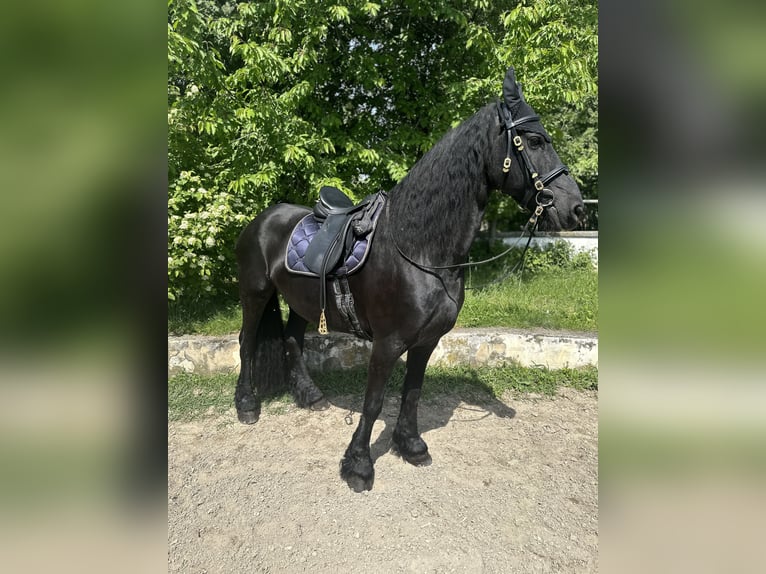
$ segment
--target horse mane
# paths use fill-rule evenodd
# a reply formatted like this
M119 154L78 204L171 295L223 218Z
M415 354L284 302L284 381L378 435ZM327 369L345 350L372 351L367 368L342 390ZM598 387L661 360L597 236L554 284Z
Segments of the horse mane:
M477 229L470 228L479 220L475 216L483 212L488 193L485 167L490 151L491 124L495 110L495 104L489 104L448 132L414 165L406 176L390 191L389 224L399 246L412 255L421 255L431 260L431 264L452 264L455 258L466 254Z

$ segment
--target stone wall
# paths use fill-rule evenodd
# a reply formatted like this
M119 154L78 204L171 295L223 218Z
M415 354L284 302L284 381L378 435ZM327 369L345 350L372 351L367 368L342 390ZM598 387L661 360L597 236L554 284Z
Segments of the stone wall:
M598 364L598 340L596 335L560 332L501 329L455 329L443 337L428 364L445 366L466 365L477 367L515 363L525 366L542 366L550 368L577 367ZM221 372L236 372L239 368L239 347L237 334L219 337L207 336L168 337L168 375L183 372L206 374ZM333 334L326 336L307 334L305 342L305 356L308 367L315 372L350 368L367 365L372 344L349 335Z

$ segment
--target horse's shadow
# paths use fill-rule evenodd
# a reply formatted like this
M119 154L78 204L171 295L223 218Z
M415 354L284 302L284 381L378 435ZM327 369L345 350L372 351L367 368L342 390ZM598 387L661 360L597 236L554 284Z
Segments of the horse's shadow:
M421 434L446 426L455 417L456 411L461 411L458 421L468 423L492 416L509 419L515 417L516 411L495 397L489 385L482 381L476 372L468 370L457 375L451 374L427 373L424 381L423 392L418 411L418 424ZM350 428L355 428L363 405L366 382L366 373L364 369L355 370L341 374L327 373L315 376L319 388L326 389L326 398L334 406L348 412L351 419ZM370 452L373 462L391 449L393 432L398 419L404 370L403 363L398 365L387 386L385 400L378 419L385 423L384 429L370 446ZM343 381L340 385L333 384L333 375L342 377Z

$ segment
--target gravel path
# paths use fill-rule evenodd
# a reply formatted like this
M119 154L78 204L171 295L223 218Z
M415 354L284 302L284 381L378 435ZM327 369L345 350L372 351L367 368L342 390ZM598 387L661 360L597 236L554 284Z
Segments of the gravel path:
M233 410L223 417L169 425L168 462L168 571L190 573L287 572L328 573L464 573L597 572L598 513L597 462L597 393L563 389L556 398L532 396L467 404L457 396L445 395L421 402L420 425L434 462L428 467L412 467L389 451L391 434L398 412L398 397L388 397L373 431L372 454L377 472L372 492L353 493L338 476L338 464L354 429L343 421L350 408L358 412L360 397L335 397L331 408L319 413L283 406L265 410L256 426L239 425Z

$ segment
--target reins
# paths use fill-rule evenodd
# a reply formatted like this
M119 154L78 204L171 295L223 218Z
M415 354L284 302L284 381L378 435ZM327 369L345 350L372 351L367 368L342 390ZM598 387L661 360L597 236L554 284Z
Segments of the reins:
M525 232L530 232L518 262L512 267L510 271L501 277L486 284L485 286L505 280L509 276L516 272L517 268L523 270L525 257L532 240L535 237L534 232L537 226L537 218L542 214L544 207L538 204L538 206L522 230L522 234L517 239L510 247L499 254L480 261L471 261L464 263L440 266L433 266L419 263L403 252L396 241L396 237L392 235L392 241L398 252L406 261L425 272L430 273L441 270L468 268L485 264L501 259L517 248L518 244L523 238ZM386 217L388 220L388 203L386 209ZM475 289L475 287L466 287L466 289Z

